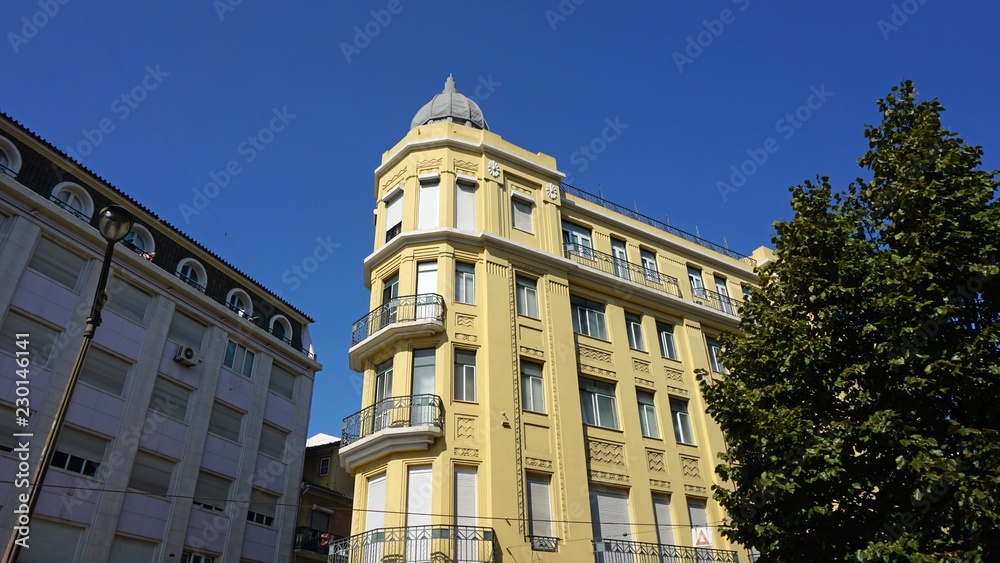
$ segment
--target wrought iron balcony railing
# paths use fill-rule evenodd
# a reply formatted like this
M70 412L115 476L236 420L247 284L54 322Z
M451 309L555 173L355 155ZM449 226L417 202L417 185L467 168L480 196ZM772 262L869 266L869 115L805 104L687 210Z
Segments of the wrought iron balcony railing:
M700 548L672 545L636 542L611 539L593 539L596 563L739 563L738 554L734 551Z
M402 428L428 425L443 429L444 419L443 400L439 396L428 394L407 396L391 397L382 400L344 419L341 437L341 447L389 428Z
M566 257L576 262L625 280L629 280L645 286L679 298L681 294L677 279L672 277L616 257L579 244L571 243L564 243L564 251Z
M739 312L742 302L725 295L703 288L693 287L692 292L693 299L697 302L704 304L714 309L730 315L737 316Z
M351 346L363 341L373 334L386 327L396 323L408 322L424 320L435 320L443 323L445 310L443 297L437 294L420 294L394 298L353 323L352 330Z
M333 534L326 532L306 527L296 527L294 549L325 554L329 553L329 546L335 539Z
M554 537L542 536L528 536L532 551L549 552L558 552L558 545L559 539Z
M451 562L474 563L497 563L501 560L493 528L461 526L413 526L409 527L377 529L333 542L330 549L329 563L385 563L389 562L410 563L442 563Z
M747 264L752 268L756 266L756 261L752 258L669 225L612 202L563 182L561 186L565 192L635 220L703 247Z

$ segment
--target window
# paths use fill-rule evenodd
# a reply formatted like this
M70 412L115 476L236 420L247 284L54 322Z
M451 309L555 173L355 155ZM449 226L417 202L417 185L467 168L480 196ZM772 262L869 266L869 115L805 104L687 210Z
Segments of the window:
M295 380L295 376L288 370L277 364L272 364L271 372L269 382L269 390L274 393L280 396L291 400L294 394Z
M537 280L518 276L516 278L516 296L517 314L535 319L539 318L537 295Z
M749 302L750 300L750 288L749 286L745 284L741 284L741 289L743 298L745 302Z
M470 304L475 304L475 268L474 264L459 262L456 265L455 294L455 301L458 303Z
M654 515L658 536L658 543L662 545L675 545L670 507L670 497L663 495L655 494L651 497L654 510Z
M402 221L403 193L401 189L399 192L393 195L386 200L385 242L388 242L401 233Z
M279 497L275 495L267 493L257 489L252 489L247 516L248 521L270 527L274 527L274 520Z
M438 265L436 261L429 262L417 262L417 281L416 286L417 302L415 319L429 319L436 318L441 312L438 305L437 286Z
M207 472L201 471L199 473L195 489L193 505L208 510L220 512L225 512L231 481L227 479Z
M126 236L123 240L124 245L148 259L152 259L155 252L155 242L150 232L144 227L140 225L134 225L132 230Z
M239 443L242 426L243 413L218 401L215 401L210 417L208 432L232 442Z
M180 422L186 422L187 409L191 392L190 390L174 382L163 377L158 377L155 383L150 403L149 410L157 412Z
M365 531L369 531L382 528L384 523L387 494L386 493L386 474L382 473L368 479L367 500L366 505L368 512L364 513L365 521Z
M651 251L643 249L640 249L640 256L644 272L644 277L648 280L657 283L660 281L656 259L656 255Z
M172 473L175 463L167 459L140 450L136 454L128 486L129 488L156 495L166 496L168 492L172 477Z
M247 293L240 289L233 289L228 294L226 300L227 307L242 317L249 318L252 316L253 308L251 299Z
M661 352L662 357L674 360L678 359L677 351L674 339L674 326L663 322L657 322L657 329L659 337Z
M329 532L332 518L331 519L331 514L323 511L323 509L313 509L310 515L310 523L309 527L320 532Z
M475 351L463 350L455 350L455 400L465 402L476 402L476 355Z
M324 457L320 458L318 466L318 476L328 476L330 471L331 457Z
M593 259L594 255L592 251L593 247L590 229L568 222L562 222L562 230L564 249L567 254L582 256L589 259Z
M553 537L550 484L551 476L538 474L528 473L527 480L529 515L529 535L535 537Z
M79 381L107 392L116 396L122 396L129 370L132 364L100 349L95 348L90 350L79 375Z
M431 525L432 502L433 486L434 485L431 465L425 466L409 466L407 478L407 498L405 523L406 527L427 526Z
M147 309L151 299L151 295L131 285L118 280L113 280L109 286L107 293L108 300L105 305L105 309L116 313L122 317L141 325L144 321Z
M32 517L30 529L31 534L40 540L44 537L44 541L32 541L28 550L22 550L21 561L53 562L74 561L84 528L43 520L37 517Z
M231 340L228 342L223 364L224 366L241 375L248 378L252 378L253 367L255 354L243 346L236 343Z
M86 221L89 221L94 212L94 206L92 198L86 190L77 184L70 182L61 182L52 189L50 200L58 205L68 212Z
M611 238L611 242L614 265L614 275L619 278L630 280L630 264L628 260L627 252L625 242L618 239Z
M687 501L688 514L692 528L699 527L708 527L707 504L705 500L688 498ZM702 561L703 554L699 553L698 554L697 560Z
M0 137L0 167L0 171L11 176L16 176L20 169L22 164L21 156L14 144L4 137Z
M428 179L421 179L418 200L418 230L423 230L439 227L439 177L435 177Z
M288 434L282 430L265 423L262 427L259 448L260 452L273 458L280 460L284 459L285 442Z
M292 330L289 321L282 315L276 315L271 318L270 325L270 331L273 336L291 345Z
M545 414L545 408L543 378L543 369L541 364L521 360L521 382L522 404L522 410Z
M168 340L180 344L190 346L196 349L200 348L206 328L205 326L191 317L183 313L175 312L171 321L167 336Z
M594 539L607 539L620 540L624 538L629 539L633 538L630 522L630 514L628 504L628 493L624 490L600 487L594 487L590 488L590 500ZM618 560L616 559L598 559L599 562Z
M207 274L203 266L195 260L191 258L184 258L178 265L176 275L189 285L200 291L204 292L207 285Z
M9 310L0 331L0 337L5 345L4 350L12 350L13 343L20 339L15 336L19 334L30 334L29 342L32 352L32 364L39 366L46 365L55 347L59 332L13 310Z
M732 315L735 313L733 305L728 292L726 279L715 275L714 279L720 303L720 307L723 312Z
M113 541L109 558L107 563L133 563L143 561L154 561L157 547L157 543L119 535L116 535Z
M613 384L580 377L581 405L584 423L590 425L618 430L615 389Z
M29 263L28 268L71 290L75 290L83 267L87 260L73 253L47 238L41 238Z
M692 296L696 298L707 299L707 294L704 285L701 271L692 267L688 267L688 275L692 293Z
M413 351L411 395L412 393L411 425L431 424L436 420L435 391L435 349L418 349Z
M645 351L645 345L642 331L641 316L637 314L625 312L626 325L630 348L640 351Z
M472 527L479 526L478 507L477 468L468 466L456 466L454 472L454 524L459 527ZM456 546L455 561L475 561L481 558L478 540L464 534L456 538Z
M571 304L573 311L573 328L576 333L604 340L607 340L607 332L605 320L605 305L576 297L571 297Z
M184 551L182 554L182 558L181 563L215 563L216 559L214 556L207 555L195 553Z
M653 392L637 390L638 409L640 418L640 423L643 436L656 439L660 438L656 416Z
M512 209L512 224L515 229L529 233L533 233L533 226L532 217L534 205L532 201L526 197L522 198L515 195L511 197Z
M726 373L725 368L721 362L720 358L721 348L718 342L712 338L706 338L709 359L711 368L713 372Z
M373 402L375 406L375 412L373 418L373 432L377 432L385 428L391 423L392 411L392 406L391 402L387 401L392 395L393 360L390 360L376 366L375 383Z
M460 180L456 183L455 226L458 230L474 231L476 223L475 202L475 185L464 182Z
M671 398L670 403L676 441L681 444L694 445L694 441L688 409L687 401Z
M104 439L91 434L84 433L74 428L64 428L60 434L52 459L51 466L88 476L96 477L99 468L103 460L108 442Z

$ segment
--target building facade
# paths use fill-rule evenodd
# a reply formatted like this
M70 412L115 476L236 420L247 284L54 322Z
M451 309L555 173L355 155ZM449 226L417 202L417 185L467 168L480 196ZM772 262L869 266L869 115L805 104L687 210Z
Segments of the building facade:
M295 542L295 561L299 563L314 561L326 561L330 546L333 542L351 535L351 522L354 486L354 479L339 463L340 438L320 433L307 439Z
M757 282L754 257L741 255L563 183L554 158L517 147L490 131L477 104L459 94L450 76L445 88L417 113L406 136L385 154L375 173L375 240L364 267L366 285L371 291L370 311L353 325L349 367L364 374L363 409L344 421L340 460L356 478L353 537L333 544L330 561L498 561L502 559L601 562L647 560L736 561L743 550L717 533L726 515L710 496L719 452L726 447L719 427L708 416L694 376L696 368L720 377L717 335L737 329L744 288Z
M110 203L122 206L136 218L134 229L115 249L103 318L81 372L30 527L28 548L21 551L20 562L162 562L291 561L305 439L315 373L320 369L309 334L311 319L4 114L0 119L0 375L0 481L0 530L10 534L21 494L28 491L15 480L24 447L12 434L30 432L28 464L33 472L81 343L83 328L95 295L105 243L91 218ZM28 366L19 366L20 350L27 351Z

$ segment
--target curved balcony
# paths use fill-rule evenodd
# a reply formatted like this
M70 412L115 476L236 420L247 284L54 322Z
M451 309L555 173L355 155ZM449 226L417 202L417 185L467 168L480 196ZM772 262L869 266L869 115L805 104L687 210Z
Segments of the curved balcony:
M490 528L463 526L412 526L396 528L379 528L331 543L328 563L386 563L390 562L429 563L461 562L466 563L499 563L500 557L494 530Z
M361 465L390 454L400 452L426 450L443 433L444 419L443 401L439 396L427 394L386 398L344 419L341 437L340 457L341 465L349 472Z
M738 554L734 551L661 544L628 541L613 539L593 539L596 563L739 563Z
M401 339L440 333L444 330L445 310L443 297L437 294L418 294L395 298L375 309L353 323L351 333L351 346L349 350L349 361L351 369L357 371L363 371L363 359L374 351L389 345Z
M632 263L625 259L597 251L589 247L573 243L564 243L565 257L573 261L588 267L649 288L678 298L682 298L677 278L659 273L655 270L646 268L640 265Z

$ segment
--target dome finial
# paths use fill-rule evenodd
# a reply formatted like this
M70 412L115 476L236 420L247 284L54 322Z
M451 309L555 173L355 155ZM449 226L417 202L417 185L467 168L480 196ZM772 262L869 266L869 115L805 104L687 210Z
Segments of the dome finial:
M446 93L457 93L456 84L451 73L450 73L446 81L443 92Z

